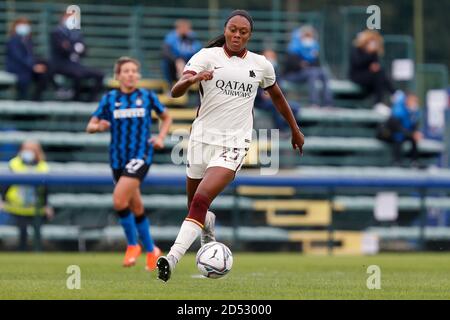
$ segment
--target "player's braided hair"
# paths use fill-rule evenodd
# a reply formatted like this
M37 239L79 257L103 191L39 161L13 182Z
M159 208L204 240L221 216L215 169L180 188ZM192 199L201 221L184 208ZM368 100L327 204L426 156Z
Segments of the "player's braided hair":
M253 20L249 13L247 11L243 10L234 10L225 21L224 26L226 26L229 20L235 16L241 16L245 18L249 21L250 25L251 31L253 31ZM221 35L211 40L207 43L206 48L219 47L223 46L225 43L225 37L222 33Z

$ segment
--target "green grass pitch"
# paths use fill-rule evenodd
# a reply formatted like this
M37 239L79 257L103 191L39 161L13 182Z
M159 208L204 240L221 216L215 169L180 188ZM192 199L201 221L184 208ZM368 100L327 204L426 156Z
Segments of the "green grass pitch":
M128 269L121 267L122 254L101 253L95 254L62 253L36 254L0 253L0 299L208 299L291 299L295 300L302 299L450 299L450 254L385 254L363 257L315 257L292 253L235 253L233 269L227 277L218 280L199 277L193 254L187 255L180 263L169 282L164 283L156 279L156 272L149 273L144 270L145 255L142 255L136 266ZM81 269L81 290L67 290L66 281L69 276L66 272L68 265L78 265ZM369 290L366 285L369 275L366 268L371 265L378 265L381 270L381 289Z

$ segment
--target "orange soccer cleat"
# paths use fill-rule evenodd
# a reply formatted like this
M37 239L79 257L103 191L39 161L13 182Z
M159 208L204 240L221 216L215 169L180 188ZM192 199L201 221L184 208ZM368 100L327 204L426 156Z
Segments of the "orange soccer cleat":
M154 250L152 252L148 253L147 254L146 267L144 268L148 271L152 271L156 269L157 268L156 263L159 256L161 256L162 253L160 249L156 246L154 246Z
M138 257L141 253L141 249L140 245L128 245L123 263L123 266L126 267L130 267L135 265Z

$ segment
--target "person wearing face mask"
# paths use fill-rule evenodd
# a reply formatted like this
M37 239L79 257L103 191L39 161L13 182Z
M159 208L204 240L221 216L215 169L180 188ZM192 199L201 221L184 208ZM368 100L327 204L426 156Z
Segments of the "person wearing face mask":
M27 229L28 225L32 225L36 211L36 205L40 204L40 214L45 216L50 219L53 215L53 209L47 204L47 189L41 186L17 185L12 185L7 187L3 194L3 211L15 217L16 224L19 229L19 250L23 251L27 249ZM35 141L26 141L21 146L18 155L9 161L10 170L14 173L19 174L44 174L49 171L49 167L45 160L45 157L41 145Z
M163 47L163 52L162 71L163 69L165 79L170 86L181 77L185 65L190 58L202 48L202 45L195 34L192 30L191 22L187 20L182 19L175 21L175 29L165 36Z
M381 67L380 58L384 53L383 38L378 32L371 30L366 30L359 33L354 41L354 46L352 49L350 59L350 70L349 75L351 80L361 86L364 90L366 95L374 94L374 110L385 115L390 115L390 108L383 103L384 95L387 91L392 95L396 91L382 66Z
M65 76L73 81L73 89L74 93L73 100L80 101L82 93L82 84L83 80L91 79L94 81L94 85L88 89L89 93L88 101L96 101L98 95L102 89L104 73L101 71L81 64L81 60L86 54L87 49L83 39L82 33L79 29L73 28L73 17L65 13L60 23L51 33L50 38L50 42L53 71L56 74L60 74Z
M320 47L317 38L315 29L310 26L304 26L293 31L289 44L285 68L285 73L282 80L295 82L297 83L306 81L308 83L309 99L310 104L315 107L322 106L326 106L330 107L334 104L331 89L330 91L328 77L320 65L319 54ZM321 82L322 86L322 91L316 87L317 82Z
M30 98L28 92L31 85L34 84L34 90L32 94L31 99L36 101L40 101L43 93L47 86L49 75L47 63L43 60L36 57L33 51L33 45L31 37L31 26L29 21L26 17L22 17L15 20L12 25L9 38L6 44L6 70L11 73L15 74L17 78L17 89L16 100L22 100Z

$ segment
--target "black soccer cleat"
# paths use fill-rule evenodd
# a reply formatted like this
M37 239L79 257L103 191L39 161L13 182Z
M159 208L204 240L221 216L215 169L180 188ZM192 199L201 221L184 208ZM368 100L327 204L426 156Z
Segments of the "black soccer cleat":
M171 273L171 269L169 261L166 256L160 256L157 261L158 274L158 278L165 282L166 282L170 279Z

